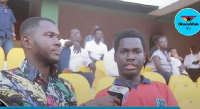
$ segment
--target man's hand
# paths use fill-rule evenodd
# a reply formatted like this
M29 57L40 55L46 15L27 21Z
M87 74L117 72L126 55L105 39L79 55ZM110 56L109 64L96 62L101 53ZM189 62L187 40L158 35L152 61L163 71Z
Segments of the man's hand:
M200 61L195 61L191 63L194 64L195 64L195 65L199 63Z
M73 52L77 54L80 53L81 53L81 48L80 44L76 41L73 41L73 43L74 47Z
M12 33L12 36L13 40L16 40L16 34L14 33Z
M119 103L120 105L120 100L118 98L108 95L110 96L105 96L100 98L94 99L90 101L83 104L81 105L84 106L90 106L88 107L95 106L120 106Z

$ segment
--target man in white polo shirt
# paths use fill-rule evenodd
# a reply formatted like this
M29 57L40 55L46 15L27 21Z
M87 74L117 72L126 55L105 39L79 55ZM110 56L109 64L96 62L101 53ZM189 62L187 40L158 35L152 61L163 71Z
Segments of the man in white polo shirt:
M200 78L200 60L197 58L199 58L198 54L198 50L196 46L191 46L190 49L191 54L190 52L190 54L185 56L184 65L187 69L185 70L187 71L189 76L193 81L194 82L196 82L198 78L199 76Z
M89 54L91 60L94 62L101 60L103 60L104 55L107 51L107 47L103 42L102 44L101 40L103 36L102 30L101 29L97 29L95 30L94 31L94 40L91 41L86 43L85 50L87 50Z
M70 48L71 52L69 64L69 70L70 70L74 73L79 74L85 77L88 81L91 87L94 80L94 74L90 72L83 72L85 73L78 71L77 71L80 66L82 65L86 67L89 67L93 72L95 71L95 67L94 63L90 60L88 53L85 49L81 48L80 52L75 52L74 49L75 51L74 45L71 45ZM79 43L80 43L81 39L81 35L79 30L77 29L72 29L70 32L70 40L75 41ZM68 45L69 42L70 44L69 40L61 40L61 44L63 47L64 43L66 45Z

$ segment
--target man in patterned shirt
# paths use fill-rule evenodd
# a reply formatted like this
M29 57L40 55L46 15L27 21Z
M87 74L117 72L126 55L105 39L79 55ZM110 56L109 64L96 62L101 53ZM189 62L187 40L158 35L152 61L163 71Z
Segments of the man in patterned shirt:
M53 21L46 18L34 17L28 19L22 23L20 30L21 41L24 51L26 58L23 62L20 68L13 69L8 71L0 71L0 98L3 102L9 106L76 106L77 104L76 97L72 86L69 82L58 77L58 71L54 65L59 61L59 57L61 49L61 45L59 39L60 35L58 29ZM101 106L103 105L108 106L117 105L119 100L110 96L102 98L93 100L83 104L83 106Z

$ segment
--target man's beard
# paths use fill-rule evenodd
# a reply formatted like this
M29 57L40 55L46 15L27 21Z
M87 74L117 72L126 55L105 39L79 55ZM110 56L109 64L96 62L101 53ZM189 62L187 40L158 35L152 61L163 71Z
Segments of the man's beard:
M50 53L45 53L42 51L46 51L40 48L42 47L38 46L35 42L35 46L37 46L37 49L35 57L36 56L35 60L36 59L41 62L45 63L47 65L51 65L56 64L60 61L55 59L50 58L49 54L50 56Z
M47 65L50 65L57 64L59 61L60 60L52 59L48 56L44 55L40 52L37 52L36 54L37 60L43 62Z

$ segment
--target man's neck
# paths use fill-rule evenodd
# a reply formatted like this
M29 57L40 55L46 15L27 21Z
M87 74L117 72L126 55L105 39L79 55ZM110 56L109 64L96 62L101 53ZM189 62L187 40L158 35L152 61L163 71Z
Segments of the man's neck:
M137 76L130 78L125 77L123 76L119 76L119 80L123 82L126 82L127 80L131 80L133 84L140 84L142 82L141 77L142 76L138 75Z
M160 49L162 48L158 49L163 52L164 54L166 50L167 49Z
M4 8L6 8L6 4L1 4L0 2L0 5Z
M100 41L94 40L96 44L100 44Z
M27 56L26 60L27 59L30 64L31 62L31 66L32 65L42 74L44 79L42 80L47 83L48 83L49 78L50 74L50 66L45 63L41 61L36 60L38 59L28 58Z

